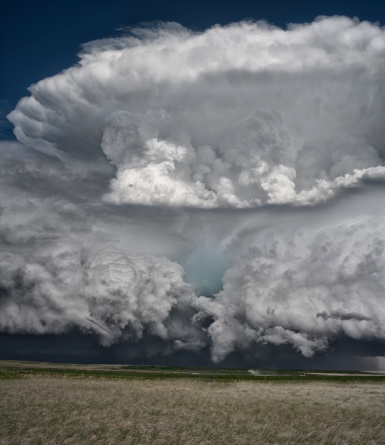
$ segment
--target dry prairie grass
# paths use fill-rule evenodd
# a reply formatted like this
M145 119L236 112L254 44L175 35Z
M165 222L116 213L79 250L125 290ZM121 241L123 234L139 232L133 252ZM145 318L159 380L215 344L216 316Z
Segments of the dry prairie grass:
M253 444L385 444L385 384L346 384L309 382L305 383L256 383L250 382L214 383L186 380L123 380L55 378L32 376L25 378L0 381L0 445L27 444L57 445L64 444L152 444L156 445Z

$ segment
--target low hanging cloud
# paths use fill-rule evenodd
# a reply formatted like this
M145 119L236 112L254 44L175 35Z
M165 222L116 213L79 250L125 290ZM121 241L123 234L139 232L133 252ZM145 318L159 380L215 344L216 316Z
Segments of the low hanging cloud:
M170 261L165 258L128 254L115 247L111 246L93 254L73 246L59 244L50 246L49 251L41 251L28 260L18 255L2 254L0 261L1 296L0 301L0 330L7 333L52 334L62 334L75 327L87 332L98 335L102 344L108 346L114 343L125 341L138 342L146 335L150 335L161 339L176 350L202 348L205 344L205 339L194 325L183 326L193 316L192 301L195 296L192 286L183 281L183 269L177 264Z
M366 339L383 341L385 337L384 323L385 319L385 279L383 273L385 265L385 227L382 219L362 217L338 223L308 226L301 229L281 228L281 233L276 229L248 229L240 232L229 247L237 252L237 264L224 275L224 288L213 300L201 297L197 301L197 307L203 310L196 317L210 316L214 321L207 330L213 346L212 352L213 360L218 362L235 350L248 348L266 343L291 345L305 356L310 358L315 352L326 350L330 342L341 337L348 337L358 340Z
M358 187L366 181L385 179L383 117L385 110L384 75L385 31L377 25L341 17L322 17L309 24L290 25L286 31L263 23L242 22L195 33L176 24L164 24L155 29L133 29L130 36L92 42L84 46L78 64L53 77L45 79L30 87L31 96L23 99L8 117L14 124L16 137L23 143L63 161L69 168L86 171L103 169L107 160L117 169L103 198L110 203L198 207L203 208L243 208L282 204L306 206L324 202L336 196L341 190Z
M292 348L306 357L325 353L333 341L340 339L385 342L384 294L385 236L382 184L359 195L352 195L329 206L304 210L283 208L248 211L212 211L208 210L175 212L158 208L150 213L126 205L116 214L114 205L93 200L100 187L85 187L89 179L82 179L75 189L84 190L80 196L74 195L69 186L74 177L45 156L34 159L34 153L16 144L3 145L0 232L1 251L0 262L0 332L19 334L63 334L74 328L96 335L105 347L114 344L139 345L154 337L159 343L156 353L167 354L181 350L198 351L209 346L213 362L219 363L232 353L256 351L267 345ZM214 257L206 256L202 247L196 274L213 269L211 263L218 256L226 257L222 291L209 297L200 296L186 278L181 265L160 255L161 250L187 255L187 262L196 248L205 244L215 233L221 241ZM160 235L168 236L166 245L154 243ZM52 185L51 179L58 186L51 193L44 184Z
M211 358L217 364L233 353L285 346L308 358L325 352L338 339L384 342L385 248L383 199L385 139L385 32L378 25L342 17L320 18L309 24L290 25L286 31L261 22L241 22L196 33L171 22L154 28L134 29L126 36L85 44L78 64L30 87L30 96L22 99L9 117L19 142L0 142L0 332L31 334L63 334L74 328L97 335L102 345L143 343L154 338L157 353L211 349ZM217 293L222 273L223 289Z

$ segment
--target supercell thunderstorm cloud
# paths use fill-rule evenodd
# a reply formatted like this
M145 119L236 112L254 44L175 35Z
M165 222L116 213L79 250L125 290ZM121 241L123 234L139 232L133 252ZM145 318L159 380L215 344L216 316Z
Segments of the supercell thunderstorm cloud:
M336 341L385 343L385 210L383 203L385 180L385 30L376 24L340 17L320 17L310 24L290 25L286 31L263 22L241 22L196 33L173 22L132 30L124 36L85 43L78 64L30 86L30 96L22 99L8 116L19 142L1 142L0 237L0 331L9 334L63 334L73 329L97 336L104 348L120 343L125 349L143 347L143 354L160 356L209 350L212 362L221 363L232 354L255 354L264 350L289 350L303 358L327 357Z

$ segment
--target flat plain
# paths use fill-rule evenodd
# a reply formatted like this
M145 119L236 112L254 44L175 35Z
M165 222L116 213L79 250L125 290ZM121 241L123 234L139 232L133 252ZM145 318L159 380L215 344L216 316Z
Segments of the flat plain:
M286 373L261 372L259 376L253 376L245 370L212 371L195 369L163 369L159 367L123 367L32 364L12 362L0 362L0 445L32 444L51 445L70 444L120 444L191 445L216 444L385 444L385 377L350 373L330 376L322 374L312 375L298 372Z

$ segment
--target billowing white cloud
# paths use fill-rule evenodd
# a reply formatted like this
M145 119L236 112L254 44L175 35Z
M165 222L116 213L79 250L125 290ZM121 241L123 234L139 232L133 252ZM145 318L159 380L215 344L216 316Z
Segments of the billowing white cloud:
M286 31L263 23L241 22L224 27L216 26L200 33L193 32L175 24L165 24L156 29L135 30L131 36L92 42L86 45L78 64L53 77L42 80L30 88L31 96L21 100L9 118L14 123L16 136L23 143L62 160L72 171L82 172L103 169L107 159L117 169L104 196L105 201L117 204L135 204L208 208L244 208L279 204L307 206L327 201L344 189L358 187L367 179L385 179L385 170L382 160L385 153L383 116L385 111L385 31L377 25L341 17L321 18L309 24L291 25Z
M213 299L201 297L197 300L197 306L202 311L195 316L199 319L209 315L214 319L207 332L212 342L212 354L214 361L220 361L234 350L257 347L258 343L289 344L307 357L326 349L330 341L343 337L356 339L385 340L385 278L383 272L385 265L385 228L383 219L362 216L344 221L293 229L265 228L261 230L248 228L240 232L230 247L238 258L235 267L227 271L224 277L224 289Z
M40 251L27 260L20 255L7 253L1 254L0 267L2 291L0 302L0 330L11 333L31 333L35 334L62 333L76 327L86 332L93 332L99 336L102 344L106 346L123 341L139 341L145 334L160 338L172 347L175 341L175 349L192 349L204 346L205 339L194 325L184 327L183 322L193 315L192 300L195 296L192 286L183 281L183 269L177 264L165 258L130 254L112 246L95 253L67 244L58 243Z

